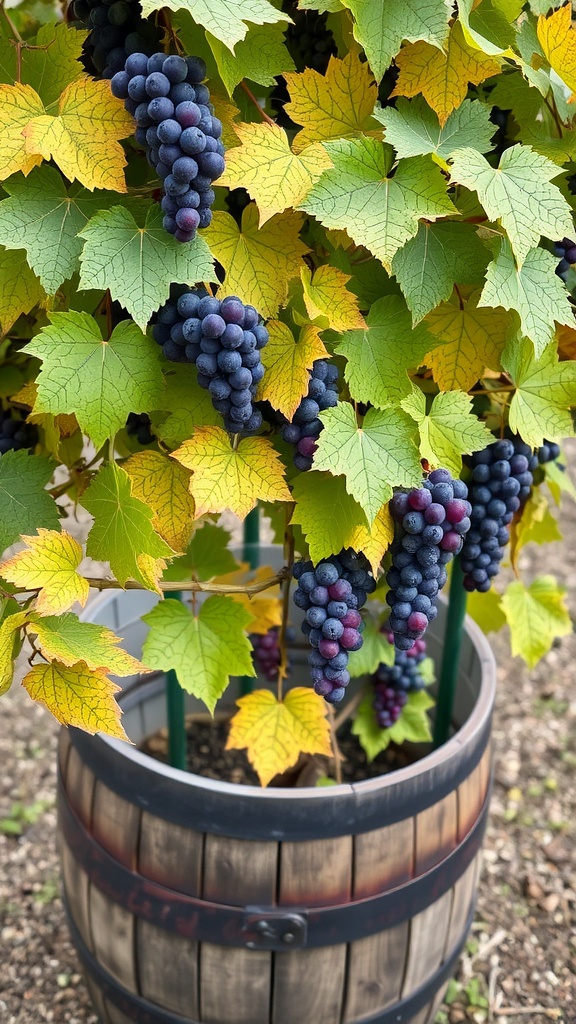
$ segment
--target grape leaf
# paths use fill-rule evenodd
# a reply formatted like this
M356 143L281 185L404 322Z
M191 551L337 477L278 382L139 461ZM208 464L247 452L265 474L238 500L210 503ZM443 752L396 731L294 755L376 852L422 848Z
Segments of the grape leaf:
M33 531L40 527L48 529L59 529L58 508L54 500L45 489L54 472L55 464L43 456L30 455L25 450L6 452L0 459L0 505L2 512L0 519L0 554L22 534Z
M458 5L459 17L466 41L471 47L479 50L485 54L495 57L501 55L514 59L515 55L509 44L514 40L514 31L509 22L514 19L503 17L497 7L497 0L481 0L479 5L476 0L459 0Z
M317 450L314 456L314 469L345 476L347 489L364 510L369 524L373 522L383 503L390 501L393 486L416 486L421 481L422 473L419 455L414 441L415 433L412 418L396 409L381 410L369 409L360 428L357 423L355 411L350 403L340 401L337 406L319 414L324 426L317 443Z
M194 284L198 281L215 281L214 270L208 247L203 238L198 235L189 243L182 245L162 227L163 213L156 203L148 207L143 204L137 210L138 218L145 226L139 226L130 210L120 206L98 212L79 234L87 241L81 257L80 289L109 289L112 297L128 310L137 324L144 328L155 310L168 298L171 283Z
M274 215L298 206L324 171L331 166L331 160L323 147L318 142L297 154L292 152L286 132L275 124L253 122L234 126L241 144L227 152L225 171L218 180L218 184L232 188L243 187L257 203L261 226Z
M222 417L214 408L208 391L201 388L197 382L197 372L194 366L179 363L176 371L172 370L166 373L164 394L159 408L170 410L168 417L159 422L153 417L154 430L161 441L170 448L178 447L182 442L190 437L196 426L221 425Z
M506 313L476 307L473 300L462 304L456 299L439 305L426 316L426 326L435 337L436 345L426 356L426 364L432 369L435 381L442 390L457 390L468 391L485 372L486 367L499 371L501 354L505 345L510 326L510 316Z
M290 211L274 217L262 227L258 227L258 209L251 203L243 212L241 229L228 213L215 211L211 226L206 232L207 241L214 256L222 265L226 272L225 282L218 292L220 296L240 294L245 302L253 304L264 317L276 316L280 307L287 303L289 281L299 273L303 265L303 257L309 249L298 237L304 220L302 214Z
M248 758L258 774L261 783L264 787L278 774L282 773L295 764L301 753L331 756L330 728L327 719L327 706L324 700L308 688L297 687L288 691L281 703L269 690L257 690L241 698L236 702L240 710L231 719L226 749L247 749Z
M503 238L496 258L488 267L485 285L477 306L500 307L509 310L513 309L519 314L522 333L533 341L537 358L541 356L549 343L554 340L555 322L567 326L574 326L574 317L566 288L556 274L557 258L541 248L530 249L520 269L516 265L508 239Z
M436 115L421 97L411 101L399 99L395 108L389 107L376 111L375 116L386 128L386 141L395 148L399 158L407 158L431 153L445 161L455 149L469 146L483 153L490 148L490 141L496 127L490 120L490 110L483 103L466 99L448 117L442 127Z
M364 319L358 308L356 297L345 287L351 279L351 276L328 264L316 268L313 275L307 267L302 267L300 274L303 286L305 307L310 318L315 321L321 329L330 329L339 332L366 327Z
M393 177L388 177L393 161L393 150L370 137L351 140L340 140L324 143L333 164L332 169L326 170L308 194L301 207L329 228L344 228L356 244L365 246L389 269L394 254L411 237L417 233L419 217L433 221L455 212L446 192L446 184L439 169L429 157L417 157L401 162Z
M520 552L528 543L545 544L563 539L557 520L551 513L548 501L545 496L539 488L533 488L527 502L523 507L521 516L514 519L510 528L510 560L512 567L516 570L518 566L518 560Z
M185 468L175 461L158 452L150 451L142 451L134 455L124 464L124 468L130 477L132 485L132 494L151 508L153 512L152 526L174 551L184 551L190 541L194 527L195 503L189 492L190 474Z
M19 611L3 618L0 627L0 697L8 691L14 678L14 662L21 649L22 643L20 636L20 631L27 618L27 613Z
M71 312L50 314L51 323L29 345L27 351L43 360L43 366L38 378L38 395L34 411L58 414L75 412L80 425L98 448L125 424L127 409L142 411L159 407L162 396L162 380L157 347L132 321L122 321L114 330L108 341L103 341L98 325L87 313Z
M408 241L396 254L392 262L392 270L398 281L411 311L413 325L417 324L442 301L449 299L455 283L470 285L482 283L490 252L482 244L474 226L470 224L461 224L450 222L431 224L421 222L416 236Z
M444 50L423 41L410 43L402 48L396 59L400 74L392 95L412 97L422 93L427 102L438 115L440 125L444 126L450 114L462 104L467 94L468 84L478 85L486 79L497 74L500 69L500 61L483 53L476 48L469 45L464 36L460 22L456 21L452 26ZM492 125L492 135L495 129Z
M264 635L272 629L281 625L282 617L282 607L281 594L279 586L275 586L253 596L242 593L234 593L229 595L231 599L240 604L250 615L248 630L250 634L259 634ZM274 575L275 571L271 566L260 566L252 572L247 563L242 563L240 567L236 566L233 571L217 578L216 582L229 585L245 585L249 583L257 583Z
M371 526L367 526L365 522L360 521L350 536L347 546L357 551L362 551L370 563L374 576L377 576L383 555L388 549L394 537L394 523L391 516L388 503L383 504Z
M508 345L502 358L502 365L509 373L517 389L512 398L509 411L509 424L511 429L520 435L530 446L537 447L542 445L545 438L560 442L573 431L572 420L569 409L576 404L576 362L558 362L555 344L549 345L538 361L535 356L532 343L525 339L521 343L513 342Z
M121 640L112 630L100 625L81 621L72 611L58 616L52 615L43 617L39 614L30 615L28 631L35 634L35 646L40 649L47 660L56 660L70 668L76 663L82 661L93 671L99 670L119 676L125 676L145 671L143 664L118 645Z
M158 603L142 620L151 628L143 647L144 662L153 669L176 672L181 687L204 702L211 713L228 685L230 677L234 675L254 676L251 655L251 646L244 632L253 616L227 596L210 596L201 606L197 615L193 615L183 603L170 599Z
M49 664L38 664L25 676L22 683L31 698L45 705L61 724L82 729L91 734L102 732L116 738L129 740L119 720L122 712L113 695L121 688L109 679L103 670L90 670L83 661L69 667L55 661Z
M358 523L362 522L364 514L358 503L348 494L344 477L312 471L300 474L295 478L292 485L295 507L292 517L292 523L301 527L308 545L310 558L315 563L352 545L350 538L354 536ZM330 515L326 514L326 509L330 509ZM366 529L368 525L365 519Z
M27 264L25 252L21 250L14 252L0 248L0 334L5 335L10 329L21 314L30 312L46 296L39 280ZM4 204L0 202L0 211ZM2 373L7 371L3 366Z
M295 64L284 43L285 25L278 23L273 25L251 26L245 38L237 43L233 52L215 36L208 34L207 39L215 59L219 74L230 96L243 78L265 86L274 86L276 76L294 70ZM215 104L216 110L220 119L220 106Z
M435 703L424 690L409 693L407 701L397 722L390 729L383 729L378 724L373 706L373 687L368 687L365 695L355 715L352 727L353 734L357 736L370 762L388 747L390 743L400 744L405 741L416 743L429 742L432 738L429 719L426 712Z
M576 488L571 478L564 465L561 466L558 462L553 461L545 464L544 468L546 483L554 500L558 506L561 504L563 494L567 494L576 501Z
M351 11L355 22L353 27L354 35L363 48L377 80L381 79L405 39L412 41L423 39L441 48L447 36L450 11L444 0L387 0L384 5L381 0L342 0L345 7Z
M418 423L420 434L420 455L427 460L432 468L442 467L450 470L455 476L459 476L462 468L462 454L469 454L483 449L493 440L493 436L484 423L471 413L472 399L461 391L452 391L438 394L434 398L428 414L426 414L426 396L419 390L402 402L402 408Z
M492 168L483 156L470 148L455 151L452 155L452 181L457 182L476 192L489 218L501 222L509 237L513 250L520 264L532 248L537 246L541 235L553 239L572 234L573 226L570 209L557 186L549 182L561 172L556 165L527 146L516 145L505 150L497 168Z
M94 559L109 562L113 573L122 587L130 577L149 589L158 590L157 581L165 565L163 559L172 556L172 550L154 531L152 524L153 512L147 505L132 494L130 476L114 463L109 463L100 470L82 497L82 504L95 520L88 537L86 553Z
M291 501L291 496L284 477L284 468L270 441L262 437L245 437L233 448L229 434L219 427L201 427L171 456L194 473L189 486L196 504L196 515L200 516L206 512L220 512L228 509L242 518L261 500L278 501Z
M20 170L25 175L42 162L42 157L38 154L27 150L26 141L23 133L26 127L34 117L45 114L44 107L37 93L29 86L18 84L14 85L2 84L0 88L0 102L3 112L4 121L0 146L0 182Z
M82 30L71 31L67 25L50 23L41 26L32 47L22 49L22 66L21 81L30 86L38 93L44 105L48 106L56 102L64 88L83 75L83 68L79 61L82 53L83 45L88 33Z
M232 572L239 567L229 547L230 541L230 533L221 527L208 523L199 523L188 547L186 554L173 560L167 568L163 575L163 579L169 581L181 581L188 578L200 581L208 581Z
M559 586L555 578L549 574L537 577L527 588L519 579L509 584L500 602L510 629L512 654L521 656L529 668L533 668L544 654L549 651L554 639L572 634L573 627L565 601L566 589Z
M574 94L576 90L576 33L572 26L572 13L571 4L562 7L548 17L540 16L537 25L537 36L548 62L553 69ZM569 99L573 101L574 95Z
M266 371L259 388L257 400L267 400L290 421L301 400L307 393L310 380L309 372L314 361L329 356L316 327L309 325L301 327L297 341L288 327L279 321L269 321L268 326L270 337L268 344L262 352L262 359Z
M289 16L278 10L267 0L142 0L141 7L144 18L165 6L173 11L185 10L190 13L195 22L220 40L234 53L236 44L245 37L248 30L246 23L267 24L290 21Z
M291 100L283 108L294 123L304 126L293 142L296 153L313 143L357 134L378 127L371 119L377 97L377 87L368 63L361 63L355 51L351 51L341 60L331 56L324 76L312 68L306 68L301 74L289 74L285 76Z
M506 618L501 607L501 596L493 587L487 592L482 594L476 591L467 595L467 604L466 609L467 613L480 627L484 633L497 632L506 624Z
M400 296L388 295L373 304L367 318L367 329L348 332L337 346L336 351L348 360L345 370L345 376L353 400L369 403L379 408L395 405L412 392L413 387L406 370L420 366L425 354L433 345L435 340L423 324L412 329L411 318L405 303Z
M76 602L83 606L88 598L89 588L88 582L77 571L83 557L82 546L67 533L38 528L37 536L21 536L27 547L0 565L0 573L8 582L28 590L38 590L35 607L40 615L50 615L65 612Z
M385 634L381 632L379 626L369 618L362 634L363 645L359 650L350 653L348 669L352 678L356 678L376 672L379 664L394 665L395 650L388 640Z

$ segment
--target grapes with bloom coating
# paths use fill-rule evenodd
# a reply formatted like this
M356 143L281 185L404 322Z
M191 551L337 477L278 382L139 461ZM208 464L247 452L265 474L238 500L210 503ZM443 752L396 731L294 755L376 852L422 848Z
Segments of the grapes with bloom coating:
M87 71L108 79L123 68L128 55L137 50L151 55L161 42L161 33L155 23L154 17L143 18L138 0L113 0L109 3L102 0L73 0L69 9L74 20L90 31L83 45L82 61Z
M426 642L421 638L416 640L413 647L408 651L395 650L394 664L391 666L381 662L371 679L374 689L373 705L377 721L381 728L391 728L399 718L408 698L408 693L421 691L426 685L420 671L420 665L425 658ZM381 631L386 633L389 643L394 644L394 634L385 628Z
M311 468L317 440L323 428L319 413L336 405L338 401L338 393L336 383L339 376L337 366L324 360L316 360L312 367L307 395L301 401L295 412L291 422L286 422L281 429L282 438L296 447L293 461L297 469L305 471Z
M569 272L576 262L576 242L570 238L564 237L562 240L554 243L554 250L560 261L557 266L555 272L562 280L566 281Z
M200 289L179 288L154 316L152 333L167 359L177 362L187 362L196 365L199 385L209 391L215 409L223 416L226 429L231 433L258 430L262 423L261 412L252 406L258 385L264 374L260 351L268 342L269 334L257 311L250 305L245 305L237 296L229 296L221 300L208 295Z
M251 634L249 638L253 649L254 658L257 668L269 682L273 682L277 679L281 658L281 651L279 642L280 636L280 631L278 627L274 627L265 634ZM287 643L293 642L295 638L295 632L291 627L287 627L286 638Z
M310 673L316 692L332 704L338 703L343 697L350 678L347 668L349 653L362 647L362 620L359 610L376 586L368 561L362 553L357 553L350 549L345 549L336 556L331 556L315 565L310 561L297 562L292 569L298 584L293 596L294 604L306 613L302 629L314 649L309 656Z
M32 449L38 441L38 432L35 425L27 423L25 419L13 410L4 413L0 407L0 456L12 450Z
M470 506L467 487L461 480L454 479L447 469L436 469L430 473L423 485L408 492L397 491L390 502L390 510L397 527L391 550L392 562L386 577L389 589L386 599L391 608L389 628L393 632L396 648L408 652L437 614L436 598L447 579L446 566L461 549L463 540L470 526Z

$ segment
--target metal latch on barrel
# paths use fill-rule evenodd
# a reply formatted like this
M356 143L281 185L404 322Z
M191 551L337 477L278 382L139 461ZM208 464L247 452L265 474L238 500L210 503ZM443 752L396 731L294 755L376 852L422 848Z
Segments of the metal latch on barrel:
M305 948L307 939L307 921L302 914L250 906L245 908L245 912L242 929L246 946L250 949L275 950L283 950Z

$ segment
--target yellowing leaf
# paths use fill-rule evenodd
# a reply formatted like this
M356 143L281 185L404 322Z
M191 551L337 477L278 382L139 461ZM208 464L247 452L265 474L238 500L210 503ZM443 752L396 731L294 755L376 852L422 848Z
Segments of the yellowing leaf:
M521 515L513 520L510 530L510 560L513 567L517 568L520 551L529 543L545 544L563 539L556 519L551 513L548 501L545 496L539 488L533 488L528 500L522 509Z
M445 52L427 42L421 41L406 44L395 59L400 71L399 79L391 96L411 97L422 93L430 106L436 111L441 125L444 125L450 113L458 107L466 97L469 83L477 85L500 70L500 61L473 48L466 42L460 23L456 21L451 29L446 44Z
M329 356L319 334L319 330L311 325L306 325L301 329L297 342L288 326L278 321L269 321L268 326L270 341L262 352L262 358L266 371L259 388L258 399L269 401L273 408L278 410L290 421L303 396L307 394L310 378L309 372L314 361Z
M432 369L436 383L444 391L458 389L467 392L484 373L486 366L493 370L500 369L500 357L505 344L510 321L508 314L492 309L476 308L469 301L462 310L458 303L448 302L442 304L428 314L424 321L430 332L441 342L425 356L426 365Z
M0 696L7 692L12 682L14 674L14 661L16 650L17 635L27 618L27 612L17 612L6 617L0 626Z
M556 336L558 343L558 349L561 360L576 360L576 328L564 325L557 325Z
M366 328L366 323L358 308L358 299L345 288L351 277L331 265L322 265L312 275L308 267L301 268L301 276L304 292L304 300L308 314L312 320L318 321L321 329L329 328L337 332Z
M226 271L225 283L219 288L219 296L239 294L245 302L253 304L265 318L276 316L280 307L287 303L289 282L298 275L303 264L303 257L309 250L299 237L299 232L304 222L304 215L292 211L283 213L270 220L262 227L258 227L258 209L251 203L243 212L241 229L229 214L219 211L214 212L212 223L205 235L211 251Z
M327 706L323 699L308 688L299 687L289 690L281 704L269 690L258 690L239 699L236 703L240 709L231 720L228 740L226 749L247 749L248 758L258 774L262 785L266 787L275 775L280 774L296 763L300 753L316 754L330 756L331 750L329 725L326 718Z
M145 671L143 664L117 645L121 642L121 638L108 628L92 623L80 621L75 614L69 612L63 615L42 617L37 614L31 616L29 631L36 634L35 644L47 660L57 660L68 668L80 661L85 662L89 670L100 670L120 676L125 676Z
M77 601L82 605L86 604L89 588L88 581L78 574L77 570L84 554L79 543L67 533L38 528L38 536L22 536L27 547L0 565L0 575L14 585L40 591L36 600L36 609L39 614L56 614L66 611Z
M86 76L69 84L60 96L57 116L45 114L33 117L24 129L27 155L39 154L46 160L53 158L70 182L77 179L90 190L98 188L127 192L124 178L125 156L119 140L133 134L134 120L124 109L121 101L112 96L108 81L96 81Z
M553 69L572 91L576 93L576 33L572 27L572 4L566 4L548 17L540 16L538 20L537 29L538 39L549 63ZM571 101L576 97L572 96Z
M387 502L381 508L371 526L360 523L351 533L349 545L353 550L362 551L370 563L374 576L377 576L381 561L383 556L388 549L394 537L394 525Z
M190 474L183 466L162 454L152 451L143 451L132 456L124 466L132 482L132 494L150 507L153 511L152 526L166 541L174 551L184 551L190 542L194 527L194 502L189 492Z
M82 729L91 734L101 731L112 737L129 740L120 722L121 710L113 695L121 688L109 679L104 671L91 671L83 661L68 667L56 661L49 664L38 664L24 677L23 685L32 699L43 703L60 723Z
M282 616L280 588L276 586L251 597L245 594L239 593L229 594L230 598L242 606L253 618L247 627L249 633L265 635L270 629L281 625ZM247 583L256 583L273 575L275 570L269 566L259 566L254 572L250 572L247 577L245 568L230 574L225 579L230 582ZM219 577L217 582L225 582L224 578Z
M4 180L14 173L20 170L26 175L43 160L40 155L28 153L23 132L31 119L44 113L44 107L38 95L30 86L18 84L14 85L0 84L0 105L3 112L2 134L0 140L0 180Z
M298 156L291 151L286 132L278 126L265 123L238 124L236 130L242 145L227 152L225 171L217 183L231 187L244 187L259 206L261 226L275 214L298 206L324 171L332 166L330 158L321 145L317 144L308 147Z
M521 656L529 668L533 668L543 655L549 651L555 638L570 635L573 629L571 620L566 604L566 588L560 587L552 575L544 575L536 578L528 588L521 581L517 580L509 584L502 598L501 604L510 628L512 654Z
M294 140L294 148L298 153L310 144L333 138L341 138L377 127L371 120L377 96L377 87L369 63L361 63L354 49L342 60L331 56L325 76L309 67L302 74L290 73L285 74L291 101L285 105L285 109L292 121L303 127Z
M270 441L262 437L245 437L233 449L229 435L220 427L202 427L171 456L193 472L190 488L196 504L197 517L207 512L219 512L229 509L243 519L259 500L268 501L291 501L291 495L286 483L282 464Z

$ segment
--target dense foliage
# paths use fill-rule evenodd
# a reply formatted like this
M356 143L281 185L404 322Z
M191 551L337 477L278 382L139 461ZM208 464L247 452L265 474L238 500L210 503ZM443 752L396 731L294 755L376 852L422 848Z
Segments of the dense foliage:
M576 173L576 37L569 4L551 0L430 0L419 8L396 0L244 0L115 0L74 0L67 10L50 0L22 0L0 10L0 403L0 694L11 686L14 660L27 637L34 647L24 686L63 722L123 736L113 679L141 669L112 631L79 620L91 584L179 592L193 600L162 599L145 618L150 628L142 656L146 669L175 669L183 685L213 709L233 675L254 676L252 636L268 679L277 666L278 693L256 689L241 699L228 744L247 749L264 785L304 753L331 753L327 698L342 698L350 677L375 676L357 710L353 727L371 758L391 741L428 736L421 639L453 555L462 552L471 613L487 631L509 625L513 650L531 666L571 627L562 587L547 573L525 580L518 557L525 544L559 539L554 510L573 488L557 447L573 430L576 383L574 182ZM228 510L243 519L257 506L270 517L287 562L283 570L251 569L233 557L219 514ZM288 615L304 617L312 645L312 686L284 690ZM78 504L93 518L84 547L74 537ZM294 564L300 612L289 602ZM104 579L84 556L110 566Z

